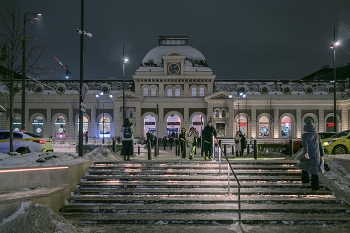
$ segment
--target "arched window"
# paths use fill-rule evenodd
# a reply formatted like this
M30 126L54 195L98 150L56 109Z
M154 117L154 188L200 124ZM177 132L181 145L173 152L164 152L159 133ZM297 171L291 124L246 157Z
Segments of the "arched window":
M173 95L173 91L171 87L168 87L167 90L167 95L168 97L172 97Z
M270 125L269 120L267 116L262 116L261 118L260 116L258 128L259 132L258 133L259 137L269 137L269 135Z
M33 127L33 131L35 135L36 134L40 136L43 136L43 134L44 120L42 116L36 116L33 121L32 123Z
M334 127L335 125L334 118L333 116L329 116L326 120L326 132L334 132Z
M217 110L215 110L215 117L217 117L218 119L219 115L219 111Z
M192 87L192 97L196 97L197 95L197 88L196 87Z
M291 136L292 129L291 126L292 128L291 122L292 124L291 118L288 116L284 116L281 121L281 134L282 138L287 138Z
M180 97L181 95L181 91L180 87L176 87L175 90L175 97Z
M151 97L156 97L157 95L157 91L156 87L151 87Z
M65 127L66 125L66 121L65 117L61 116L58 116L56 119L55 124L54 122L55 126L55 137L58 138L65 138L66 136L66 131Z
M222 118L226 118L226 110L222 110Z
M100 130L100 134L104 135L104 137L109 137L110 135L110 123L111 121L109 117L105 115L106 116L101 117L100 119L99 126ZM101 137L103 137L102 135Z
M143 96L146 97L148 96L148 87L144 87L143 90Z
M204 87L200 87L199 89L199 93L200 97L204 97L205 95L205 91Z

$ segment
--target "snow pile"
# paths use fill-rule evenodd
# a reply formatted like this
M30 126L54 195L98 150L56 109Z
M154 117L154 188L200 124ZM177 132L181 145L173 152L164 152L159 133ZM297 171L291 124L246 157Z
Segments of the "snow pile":
M99 146L101 147L98 147L89 153L84 155L83 158L87 160L98 161L118 161L122 159L116 154L104 146Z
M55 213L49 208L43 205L38 204L30 202L23 202L20 209L8 218L3 220L0 226L0 232L12 233L16 233L20 232L23 233L30 232L53 233L77 233L78 231L76 227L72 225L69 221L65 219L61 216Z

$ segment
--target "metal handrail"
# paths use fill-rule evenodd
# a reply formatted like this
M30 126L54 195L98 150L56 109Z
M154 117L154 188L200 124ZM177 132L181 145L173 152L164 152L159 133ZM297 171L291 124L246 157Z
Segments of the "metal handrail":
M222 151L221 145L220 145L215 137L212 138L214 138L214 142L218 145L219 150L219 174L221 174L221 157L220 155L224 155L225 158L227 162L228 166L228 194L230 197L230 169L234 176L238 186L238 204L239 222L240 226L241 224L241 208L240 193L241 185L234 171L232 166L223 150Z

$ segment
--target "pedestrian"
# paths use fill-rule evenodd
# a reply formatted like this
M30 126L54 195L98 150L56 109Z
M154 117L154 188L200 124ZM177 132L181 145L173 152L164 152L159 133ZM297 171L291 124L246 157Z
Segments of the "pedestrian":
M85 144L88 144L88 131L86 131L85 134Z
M122 135L122 144L121 155L125 156L124 157L124 161L130 161L130 155L133 154L133 127L130 122L128 118L125 118L121 129Z
M245 155L244 154L244 150L245 150L247 145L247 141L245 137L241 131L240 134L241 140L240 138L241 146L241 156Z
M217 134L216 129L212 126L212 122L210 120L204 128L202 132L202 149L205 154L204 160L209 159L210 159L211 156L213 161L214 160L213 150L214 142L213 137L215 137L216 139Z
M171 151L172 149L172 148L174 141L174 139L171 135L169 138L169 145Z
M199 136L199 134L197 130L193 127L191 127L189 131L186 135L186 139L188 143L189 153L189 159L193 159L196 148L196 141Z
M168 143L167 137L165 135L162 140L162 145L163 143L164 150L166 150L166 147Z
M310 181L309 177L309 173L311 173L311 186L312 190L319 190L319 179L318 174L321 170L320 169L321 162L324 161L324 152L321 139L319 135L316 131L313 122L310 120L305 123L304 128L304 133L302 134L303 154L300 160L299 166L302 170L302 183L307 185Z
M237 131L234 139L235 141L235 147L236 157L242 156L241 155L241 142L240 131Z
M186 150L187 146L186 135L186 128L184 127L182 127L181 132L179 136L179 139L181 151L182 159L185 159L186 157Z

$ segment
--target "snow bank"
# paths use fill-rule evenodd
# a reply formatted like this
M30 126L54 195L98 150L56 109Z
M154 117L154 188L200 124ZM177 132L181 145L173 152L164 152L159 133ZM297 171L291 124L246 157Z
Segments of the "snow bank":
M76 227L72 225L69 221L65 219L61 216L55 213L49 208L45 206L36 203L28 202L23 202L20 209L8 218L4 219L0 225L0 232L12 233L16 233L20 232L23 233L27 232L56 233L77 233L78 231Z

